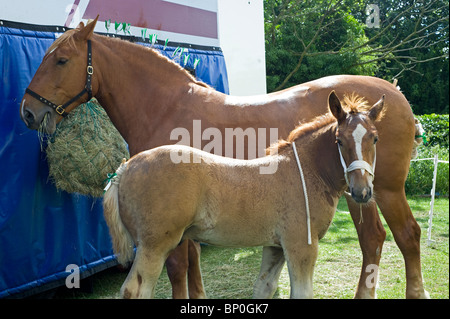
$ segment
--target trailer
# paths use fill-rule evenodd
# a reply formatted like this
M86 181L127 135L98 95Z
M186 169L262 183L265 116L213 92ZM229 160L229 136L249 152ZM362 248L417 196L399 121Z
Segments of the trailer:
M21 1L17 3L0 0L0 165L1 169L0 202L0 298L19 298L29 296L71 283L68 279L75 274L82 279L117 264L112 248L108 229L103 218L102 199L57 190L48 177L48 165L36 132L29 130L21 120L19 114L19 105L25 90L41 62L46 50L57 37L67 30L100 14L96 32L153 47L170 58L174 58L176 49L190 55L188 61L180 57L176 62L194 71L197 78L224 93L232 93L228 71L233 63L226 60L226 54L221 48L221 34L230 51L240 41L227 39L220 20L229 22L229 17L220 15L221 11L231 13L230 5L243 6L242 19L248 20L249 8L261 22L263 1L232 1L196 0L158 1L74 0ZM265 62L260 58L264 56L264 40L262 35L257 55L254 43L245 40L246 45L251 45L253 49L244 60L254 72L246 72L248 94L265 93ZM237 80L234 94L241 94L244 89ZM121 23L126 29L115 30L116 23ZM249 76L253 76L259 80L248 81ZM230 61L234 59L230 53Z

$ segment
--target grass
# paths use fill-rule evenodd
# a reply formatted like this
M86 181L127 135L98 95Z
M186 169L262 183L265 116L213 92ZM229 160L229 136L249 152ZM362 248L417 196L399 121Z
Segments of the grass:
M319 243L319 254L314 274L314 298L348 299L353 297L361 269L362 257L356 232L344 199L341 199L334 219L327 234ZM221 248L210 246L202 246L201 262L204 282L208 298L245 299L251 298L253 285L258 274L261 260L262 248ZM415 217L422 230L421 247L421 258L425 289L429 292L432 298L441 299L449 299L449 198L437 198L435 202L432 233L433 244L427 245L428 214L430 206L430 198L410 197L408 201ZM404 263L403 258L383 217L380 215L388 235L383 247L379 273L379 287L376 292L379 299L404 298L406 284ZM93 293L85 293L78 290L62 290L57 293L57 298L118 298L120 288L128 272L112 268L93 277ZM164 269L156 288L156 298L171 298L171 286ZM275 298L289 298L290 284L286 265L282 272Z

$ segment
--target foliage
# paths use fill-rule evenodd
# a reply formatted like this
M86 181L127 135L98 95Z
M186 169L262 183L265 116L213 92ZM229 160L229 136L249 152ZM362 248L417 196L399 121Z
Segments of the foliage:
M387 60L384 67L378 75L386 79L398 78L403 92L408 98L415 114L440 113L449 113L449 69L448 53L449 43L448 24L449 6L448 1L423 1L411 0L399 2L394 0L385 0L379 3L381 13L386 12L384 19L388 21L403 10L408 10L408 14L402 19L398 19L386 37L380 40L381 45L386 45L391 41L398 42L401 38L403 43L411 40L415 33L419 35L419 41L407 49L400 47L394 58ZM427 31L422 33L421 30Z
M425 114L427 115L416 116L420 121L425 131L426 139L427 141L426 146L433 146L437 145L444 148L449 149L449 115L447 114L440 115L436 114Z
M307 0L303 1L283 0L264 0L266 52L267 86L269 92L275 91L324 76L336 74L355 74L376 76L391 81L395 78L399 79L399 84L416 114L437 113L448 113L449 108L448 27L449 1L439 0L424 1L416 0L403 1L387 0L375 2L379 8L380 28L370 28L366 24L368 16L366 11L367 5L375 3L371 0L346 1L342 0Z
M438 158L445 161L449 161L449 115L428 114L416 116L420 121L425 131L426 143L418 147L418 159L422 158L434 158L435 154L438 154ZM405 185L406 194L417 195L430 194L434 169L434 160L426 160L422 161L411 161L410 170ZM439 163L438 167L436 185L436 194L449 195L449 165L446 163Z
M374 75L377 67L375 63L355 64L361 60L371 58L361 56L371 48L363 44L368 40L364 33L364 24L351 15L350 3L353 7L361 5L362 1L353 1L346 4L340 4L324 1L295 1L265 0L265 7L266 61L267 67L267 83L269 91L274 91L320 77L338 73L358 74L362 73Z
M434 160L424 160L422 161L412 161L410 165L410 170L405 185L405 190L408 195L419 195L430 194L432 187L432 183L434 168ZM449 195L449 164L445 163L439 163L438 167L436 185L436 189L435 191L437 195ZM435 154L438 154L438 159L448 161L449 157L448 148L441 147L437 146L420 146L418 149L418 159L422 158L434 158Z

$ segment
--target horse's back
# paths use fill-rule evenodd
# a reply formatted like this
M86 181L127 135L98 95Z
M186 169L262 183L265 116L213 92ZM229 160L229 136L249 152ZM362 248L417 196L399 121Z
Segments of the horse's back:
M291 89L308 93L302 96L298 96L297 100L301 109L312 108L316 110L318 116L327 112L327 99L331 91L334 90L337 96L342 100L344 95L350 95L354 93L366 99L369 103L373 105L380 99L382 95L386 95L386 103L395 104L396 111L406 114L412 114L409 104L403 94L391 83L385 80L376 77L355 75L333 75L300 84ZM303 88L301 91L299 88Z
M280 138L286 138L288 133L300 122L307 122L312 120L316 117L328 113L328 105L327 100L330 93L333 89L342 101L345 95L357 94L367 100L370 105L375 104L384 94L387 107L386 115L387 123L380 122L378 125L382 127L391 125L391 119L397 122L399 117L404 121L397 126L397 130L408 131L414 126L414 118L410 105L405 97L398 88L388 81L378 78L369 76L349 75L333 75L307 82L276 92L265 95L258 96L238 97L225 97L225 104L230 104L244 106L255 106L260 107L260 115L272 119L274 127L278 126L279 130ZM292 122L295 124L287 129L283 128ZM406 138L409 139L408 133ZM279 123L283 121L287 123Z

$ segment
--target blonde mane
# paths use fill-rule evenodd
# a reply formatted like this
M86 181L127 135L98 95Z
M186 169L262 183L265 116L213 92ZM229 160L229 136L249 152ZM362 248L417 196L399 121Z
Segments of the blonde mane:
M77 29L71 29L62 34L62 35L53 42L47 50L44 58L50 53L54 51L57 47L67 44L72 48L76 48L75 41L73 37L74 34L80 30Z
M272 155L280 153L289 148L292 142L307 134L315 131L328 125L336 123L336 119L329 110L326 114L318 116L309 122L305 123L301 123L292 130L286 140L282 139L270 146L266 151L266 155ZM344 99L341 102L342 107L347 113L352 114L363 112L367 112L370 108L370 106L366 100L355 93L350 94L352 95L344 95Z

